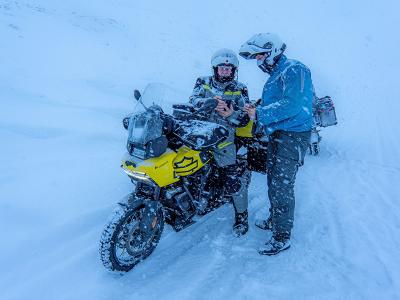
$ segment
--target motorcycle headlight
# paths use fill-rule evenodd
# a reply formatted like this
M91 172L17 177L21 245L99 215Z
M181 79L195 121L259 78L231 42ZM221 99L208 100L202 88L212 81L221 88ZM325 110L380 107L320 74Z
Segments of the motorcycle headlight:
M154 183L152 179L147 175L145 173L133 171L124 168L123 170L124 170L127 175L135 180L143 182L150 184L152 184Z

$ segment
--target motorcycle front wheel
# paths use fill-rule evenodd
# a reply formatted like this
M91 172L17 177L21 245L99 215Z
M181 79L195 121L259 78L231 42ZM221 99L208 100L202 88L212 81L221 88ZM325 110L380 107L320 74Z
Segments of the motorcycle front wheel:
M102 234L100 242L100 256L103 264L109 271L128 272L137 264L149 256L155 249L160 239L164 226L164 218L161 204L158 206L151 224L152 229L151 234L144 234L140 229L140 223L142 219L145 207L144 200L136 200L131 204L119 204L110 220L105 227Z

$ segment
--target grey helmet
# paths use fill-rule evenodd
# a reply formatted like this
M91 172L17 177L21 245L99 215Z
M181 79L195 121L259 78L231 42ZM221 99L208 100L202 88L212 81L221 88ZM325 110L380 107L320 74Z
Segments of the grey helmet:
M282 55L286 48L286 45L282 41L276 34L268 33L260 33L253 36L247 41L242 45L239 51L239 55L247 59L255 59L258 54L267 54L264 60L257 63L260 68L265 72L270 72L273 67Z
M213 73L214 79L220 82L226 82L234 80L237 75L238 68L239 64L239 61L237 56L232 50L225 48L219 50L214 53L211 59L211 65ZM232 71L230 76L228 77L220 77L218 74L217 69L219 65L232 66Z

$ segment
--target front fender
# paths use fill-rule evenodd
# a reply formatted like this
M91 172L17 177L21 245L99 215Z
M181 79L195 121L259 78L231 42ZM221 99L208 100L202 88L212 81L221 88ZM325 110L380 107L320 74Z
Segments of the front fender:
M130 209L136 209L143 206L142 214L139 226L142 233L145 237L152 235L154 230L155 224L157 224L158 219L160 215L158 212L162 207L159 201L154 200L147 198L138 197L133 193L128 195L124 200L118 203L120 206L129 208Z
M161 205L159 201L149 200L145 200L144 203L144 209L142 214L142 218L140 224L140 231L146 235L151 235L158 220L158 215L157 213L160 208L161 210Z

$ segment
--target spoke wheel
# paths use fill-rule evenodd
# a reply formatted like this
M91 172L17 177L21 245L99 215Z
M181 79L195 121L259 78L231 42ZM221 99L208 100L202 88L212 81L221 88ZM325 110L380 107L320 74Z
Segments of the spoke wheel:
M150 235L146 238L140 229L140 223L142 218L144 207L144 203L133 208L126 206L119 206L114 213L110 221L106 226L103 232L100 243L100 255L104 266L111 271L119 271L126 272L132 269L138 263L150 255L157 245L161 236L164 226L163 214L161 204L158 208L151 225L153 229Z

